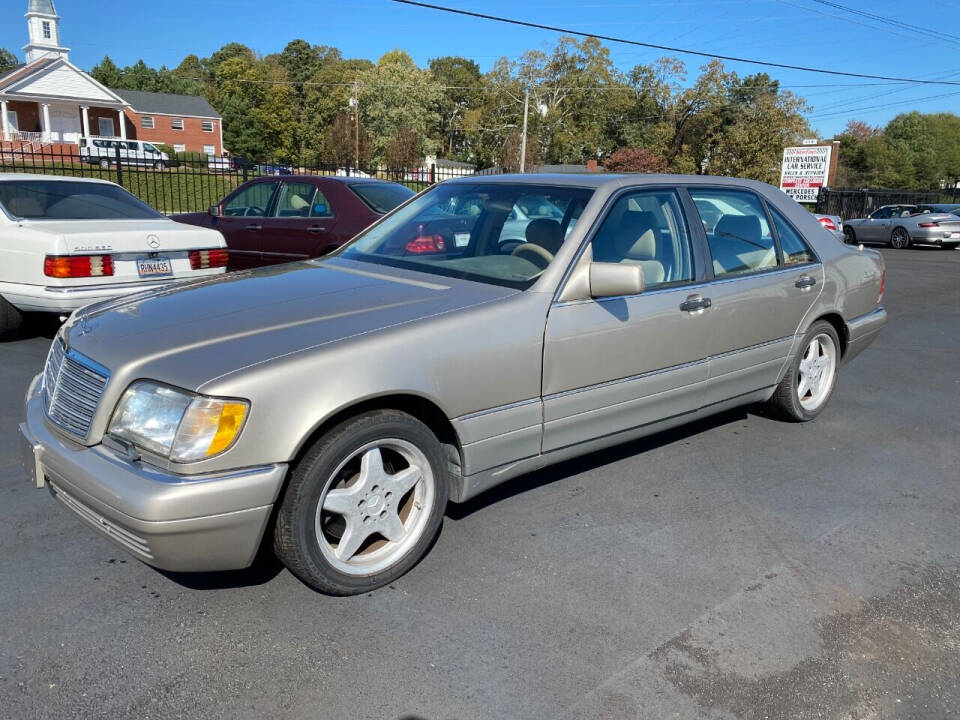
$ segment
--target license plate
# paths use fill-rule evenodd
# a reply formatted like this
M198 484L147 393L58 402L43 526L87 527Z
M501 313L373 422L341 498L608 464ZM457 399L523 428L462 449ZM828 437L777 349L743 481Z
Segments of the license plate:
M960 238L960 232L951 232L949 236L951 238Z
M33 485L38 488L44 487L45 481L41 460L42 445L34 445L28 440L25 432L23 426L20 427L20 437L21 461L28 480Z
M138 258L137 263L138 273L140 277L145 277L168 276L173 274L172 265L170 260L165 258Z

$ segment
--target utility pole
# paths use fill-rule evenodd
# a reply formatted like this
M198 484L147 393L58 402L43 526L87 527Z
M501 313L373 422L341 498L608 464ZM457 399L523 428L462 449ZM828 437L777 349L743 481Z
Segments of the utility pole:
M354 158L356 169L359 170L359 160L360 162L359 149L360 142L359 135L359 82L355 80L353 87L353 98L354 120L354 149L355 153Z
M525 173L525 163L527 140L528 117L529 101L529 88L526 88L524 98L524 109L521 142L520 165L520 173Z

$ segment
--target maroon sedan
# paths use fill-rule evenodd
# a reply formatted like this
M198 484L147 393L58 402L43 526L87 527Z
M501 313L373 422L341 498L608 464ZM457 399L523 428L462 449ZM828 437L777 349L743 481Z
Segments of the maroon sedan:
M230 252L229 270L288 262L323 255L339 247L384 214L412 196L414 192L402 184L363 178L290 175L278 177L260 177L243 184L207 212L174 215L172 219L183 223L217 229L224 235Z

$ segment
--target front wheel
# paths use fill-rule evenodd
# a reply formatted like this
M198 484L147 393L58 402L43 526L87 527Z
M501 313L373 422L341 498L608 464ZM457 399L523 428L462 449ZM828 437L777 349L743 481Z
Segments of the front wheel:
M901 227L896 227L891 234L890 245L896 249L907 249L910 245L910 237L907 231Z
M107 159L101 159L99 162L99 167L103 169L109 169L110 165L110 161Z
M427 551L440 529L448 495L448 474L441 445L429 428L408 414L393 409L366 413L340 424L317 441L295 467L280 506L274 538L274 550L283 563L304 582L320 592L336 595L355 595L386 585L409 571Z
M154 169L158 171L160 171L164 170L166 166L164 162L162 161L157 161L154 165Z
M836 331L830 323L822 320L814 323L805 335L799 352L793 361L770 401L771 405L788 419L799 422L810 421L825 408L835 387L840 357L840 342Z

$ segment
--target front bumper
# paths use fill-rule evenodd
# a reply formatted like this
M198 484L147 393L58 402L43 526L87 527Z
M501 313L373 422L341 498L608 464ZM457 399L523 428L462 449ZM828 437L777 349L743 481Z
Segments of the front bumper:
M213 571L245 568L253 562L288 466L277 464L198 476L176 475L136 461L131 462L102 445L86 447L71 442L47 425L35 382L27 401L27 420L20 425L21 456L28 475L39 486L47 486L51 493L88 524L134 556L155 567L172 571Z

